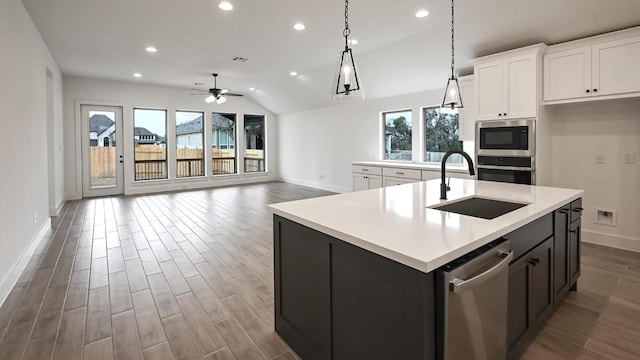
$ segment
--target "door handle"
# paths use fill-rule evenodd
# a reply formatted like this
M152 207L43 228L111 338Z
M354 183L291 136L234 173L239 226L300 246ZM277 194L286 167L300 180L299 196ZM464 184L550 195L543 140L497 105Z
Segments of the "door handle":
M460 293L483 283L488 280L508 266L509 262L513 259L514 251L509 251L507 255L499 263L487 270L476 276L472 278L467 280L463 280L456 278L452 279L449 283L449 290L455 293ZM499 253L500 256L504 256L504 253Z

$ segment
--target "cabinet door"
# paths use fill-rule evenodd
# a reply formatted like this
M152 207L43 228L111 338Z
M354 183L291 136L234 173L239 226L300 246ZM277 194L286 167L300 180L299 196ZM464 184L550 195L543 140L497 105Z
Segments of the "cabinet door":
M382 177L378 176L367 176L368 178L368 189L382 188Z
M507 346L508 358L514 358L514 354L519 352L520 345L526 337L530 324L529 310L530 296L529 280L530 274L529 258L526 255L521 258L509 266L508 310L507 311L508 316L507 327Z
M592 46L593 56L593 64L592 83L594 95L605 95L620 94L640 91L640 37L631 38L618 40Z
M570 283L569 270L569 230L568 228L570 207L569 204L554 212L554 293L554 302L556 307L559 304L568 291Z
M475 120L474 97L474 81L471 79L460 82L460 90L464 107L459 112L459 138L463 141L474 141L475 133Z
M530 315L532 327L538 326L552 313L553 307L553 250L553 237L551 237L531 251L529 258L531 267L530 290L531 298Z
M475 68L475 103L477 120L486 120L502 118L502 101L503 97L502 93L503 89L502 70L502 61L496 61L478 65Z
M367 175L357 174L353 174L353 191L360 191L369 189L369 182L368 177Z
M274 291L275 329L296 351L304 359L328 359L331 355L331 258L330 237L306 227L275 215L274 220Z
M570 227L569 236L569 256L570 282L571 286L575 285L580 275L580 270L581 266L580 262L581 244L581 218L571 223Z
M502 71L503 75L502 108L502 118L523 118L536 117L537 113L537 55L533 54L503 60Z
M587 97L591 96L591 47L582 47L584 48L573 49L557 53L549 54L544 57L544 100L547 101L569 99Z

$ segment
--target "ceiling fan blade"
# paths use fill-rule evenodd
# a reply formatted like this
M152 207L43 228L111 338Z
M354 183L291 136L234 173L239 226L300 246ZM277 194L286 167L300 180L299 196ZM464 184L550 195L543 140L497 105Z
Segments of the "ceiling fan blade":
M228 96L243 96L243 94L230 93L226 93L223 95Z
M206 96L207 94L208 93L204 93L200 94L200 93L195 94L193 93L188 95L197 96Z
M189 90L196 91L206 93L210 93L207 90L192 88Z

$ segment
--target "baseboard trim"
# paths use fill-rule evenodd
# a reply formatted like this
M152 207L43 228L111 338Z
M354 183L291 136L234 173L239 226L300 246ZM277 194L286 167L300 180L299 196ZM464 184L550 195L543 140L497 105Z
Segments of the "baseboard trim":
M306 180L289 178L281 178L282 181L288 183L315 188L328 191L339 193L345 193L353 191L349 188L345 188L331 185L322 183L315 182Z
M67 194L65 198L65 201L81 200L83 195L75 193L73 194Z
M44 239L46 234L51 228L51 219L47 217L47 219L38 232L32 239L20 258L16 262L7 275L0 284L0 307L3 304L23 272L35 251Z
M54 217L58 217L61 212L66 202L66 200L62 200L59 205L55 208L50 208L49 211L49 216Z
M607 234L591 231L586 230L582 229L582 240L585 242L611 247L632 251L636 252L640 252L640 239L636 239L628 237Z

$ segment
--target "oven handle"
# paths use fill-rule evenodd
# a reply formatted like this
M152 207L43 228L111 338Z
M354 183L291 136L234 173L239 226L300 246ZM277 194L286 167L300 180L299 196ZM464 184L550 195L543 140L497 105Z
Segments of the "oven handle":
M534 171L534 167L522 167L504 166L484 165L477 165L478 170L479 169L484 169L503 170L524 171Z

